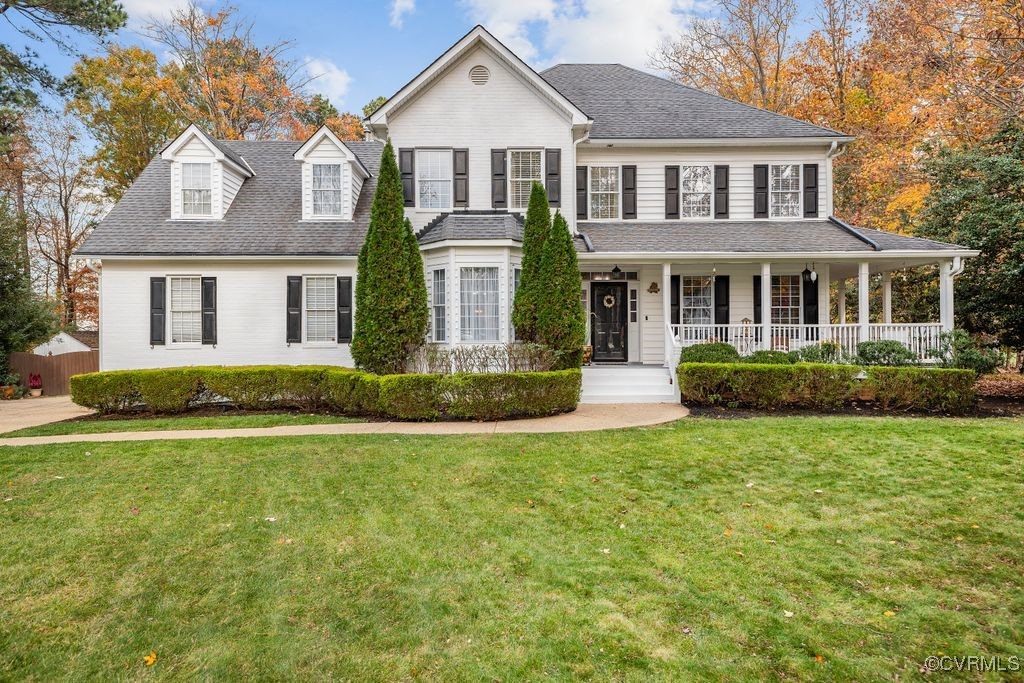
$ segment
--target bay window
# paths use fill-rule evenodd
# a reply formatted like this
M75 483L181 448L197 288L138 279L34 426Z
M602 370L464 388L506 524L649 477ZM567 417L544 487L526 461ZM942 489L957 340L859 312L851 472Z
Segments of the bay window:
M451 150L435 150L424 149L416 151L416 167L418 208L437 209L450 209L452 205L452 183L453 163Z
M542 150L509 150L509 157L510 209L524 209L528 207L533 182L542 183Z
M432 271L431 289L432 325L432 339L436 342L445 342L447 326L446 317L446 272L443 268Z
M499 279L497 267L464 267L460 269L461 340L465 342L499 342L500 317L499 302Z
M800 182L800 166L796 164L785 164L783 165L771 165L770 170L770 217L801 217Z
M619 167L590 167L590 195L591 199L590 214L591 219L614 219L619 217Z

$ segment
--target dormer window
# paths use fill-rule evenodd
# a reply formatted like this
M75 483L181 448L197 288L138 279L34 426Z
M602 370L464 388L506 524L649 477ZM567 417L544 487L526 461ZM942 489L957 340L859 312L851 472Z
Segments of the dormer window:
M319 217L342 216L342 169L341 164L317 164L312 165L312 183L313 215Z
M189 217L208 217L212 215L211 165L207 163L182 163L182 215Z

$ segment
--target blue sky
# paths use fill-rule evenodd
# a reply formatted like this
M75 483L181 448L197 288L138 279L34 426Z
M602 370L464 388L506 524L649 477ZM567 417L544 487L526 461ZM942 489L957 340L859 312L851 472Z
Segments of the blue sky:
M254 20L257 40L267 43L282 39L294 40L291 57L302 62L316 79L310 88L323 92L341 109L357 111L376 95L390 95L478 22L483 24L536 69L565 61L592 62L619 62L644 69L649 53L662 39L676 35L690 17L708 12L705 0L397 0L317 2L309 0L272 1L268 0L237 1L240 13ZM121 0L130 15L129 25L115 40L151 47L139 31L152 15L166 16L170 8L183 6L187 0ZM56 75L65 75L76 58L63 54L50 45L32 44ZM6 22L0 22L0 41L16 46L26 44ZM76 40L76 48L86 53L98 53L101 48L94 40ZM801 0L803 15L813 14L814 3ZM215 9L220 5L201 1L203 8ZM800 36L807 31L803 22L796 31Z

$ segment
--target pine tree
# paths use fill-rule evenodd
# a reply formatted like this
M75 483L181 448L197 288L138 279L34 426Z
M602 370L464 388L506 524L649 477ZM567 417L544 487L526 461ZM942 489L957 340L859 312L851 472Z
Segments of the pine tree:
M541 265L545 243L551 230L551 216L546 191L540 183L534 182L532 188L524 228L521 274L520 283L515 295L512 317L517 337L524 341L537 341L537 318L538 302L545 296L546 286L541 279Z
M359 255L357 267L355 326L352 345L352 355L358 367L369 372L387 374L404 372L406 361L412 351L424 342L428 312L422 262L410 223L405 219L402 185L392 146L389 140L383 150L377 186L372 205L368 232Z
M560 212L556 212L543 252L539 280L543 285L544 296L538 298L537 311L537 340L562 354L560 367L579 367L582 356L582 347L585 342L585 319L580 297L582 282L575 249L566 221Z

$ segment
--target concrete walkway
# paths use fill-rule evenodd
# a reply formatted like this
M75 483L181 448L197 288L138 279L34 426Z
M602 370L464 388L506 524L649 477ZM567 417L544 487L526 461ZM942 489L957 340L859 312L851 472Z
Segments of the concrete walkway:
M0 434L8 432L70 419L92 414L93 410L79 406L73 403L69 396L56 396L52 397L28 398L10 401L0 401Z
M121 432L30 437L0 438L0 446L22 446L83 442L171 440L194 439L245 438L279 436L370 434L402 434L425 435L533 433L579 432L655 425L677 420L690 414L687 409L677 404L581 404L575 412L550 417L492 422L366 422L327 424L295 425L259 428Z

